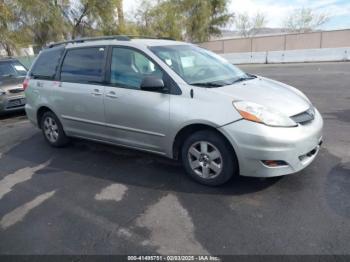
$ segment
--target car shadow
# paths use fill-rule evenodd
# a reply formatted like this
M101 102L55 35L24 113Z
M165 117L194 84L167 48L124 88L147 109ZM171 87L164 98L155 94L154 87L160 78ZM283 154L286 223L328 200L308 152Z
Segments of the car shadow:
M5 121L9 119L16 118L21 118L26 119L26 114L24 110L21 110L17 111L3 113L0 113L0 121L2 120L6 120Z
M224 185L217 187L210 187L199 184L188 177L185 172L181 164L177 161L156 155L139 151L78 139L73 139L68 147L62 148L52 148L45 141L39 132L28 139L21 142L4 154L2 158L14 158L18 160L22 160L23 165L31 165L40 164L50 160L50 164L45 170L45 172L65 172L74 173L85 176L97 177L111 182L159 190L181 192L196 194L242 195L260 191L265 189L276 183L281 178L266 178L266 179L237 176ZM25 167L18 167L17 165L16 169ZM7 159L1 159L3 162Z
M344 163L339 162L338 164L331 169L327 176L327 183L328 187L326 189L326 193L328 205L333 210L339 215L348 219L350 218L350 190L349 192L350 184L350 162Z

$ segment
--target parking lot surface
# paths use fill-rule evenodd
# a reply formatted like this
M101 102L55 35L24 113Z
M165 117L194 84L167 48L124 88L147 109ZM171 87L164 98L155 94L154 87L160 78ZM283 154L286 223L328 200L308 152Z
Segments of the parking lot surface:
M197 184L188 178L179 163L158 156L81 140L74 140L68 148L54 149L46 144L40 131L31 126L23 114L0 117L0 254L225 254L350 254L350 63L326 63L321 64L266 65L240 66L246 71L279 80L294 86L305 92L324 117L324 145L315 161L300 173L280 178L262 179L240 177L221 187L211 188Z

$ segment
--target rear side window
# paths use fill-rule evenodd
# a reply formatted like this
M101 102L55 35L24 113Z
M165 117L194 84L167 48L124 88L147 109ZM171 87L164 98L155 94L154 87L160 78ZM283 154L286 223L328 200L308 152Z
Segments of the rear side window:
M61 81L66 82L94 83L98 83L102 82L103 78L104 57L105 53L105 47L93 47L89 48L72 49L68 50L64 59L61 70Z
M60 47L61 48L56 48L44 49L36 60L31 71L31 76L38 79L54 79L59 63L62 53L63 55L64 48Z

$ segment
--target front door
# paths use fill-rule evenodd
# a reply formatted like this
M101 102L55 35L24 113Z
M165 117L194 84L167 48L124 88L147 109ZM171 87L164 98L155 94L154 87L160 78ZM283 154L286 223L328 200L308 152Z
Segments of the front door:
M169 104L170 94L159 92L153 92L140 90L140 86L142 79L146 76L152 76L163 77L163 71L145 55L134 49L126 47L113 47L112 50L110 73L110 79L107 79L110 84L105 90L105 115L107 130L111 140L116 143L160 153L164 153L165 142L169 126Z

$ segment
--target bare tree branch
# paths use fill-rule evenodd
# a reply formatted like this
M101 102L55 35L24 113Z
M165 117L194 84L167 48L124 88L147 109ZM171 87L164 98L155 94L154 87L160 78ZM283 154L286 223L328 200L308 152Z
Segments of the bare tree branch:
M325 13L318 13L320 14L315 13L312 9L308 8L300 8L302 9L297 9L292 12L285 20L284 22L284 26L290 31L295 32L309 32L314 30L327 22L328 22L330 17Z

